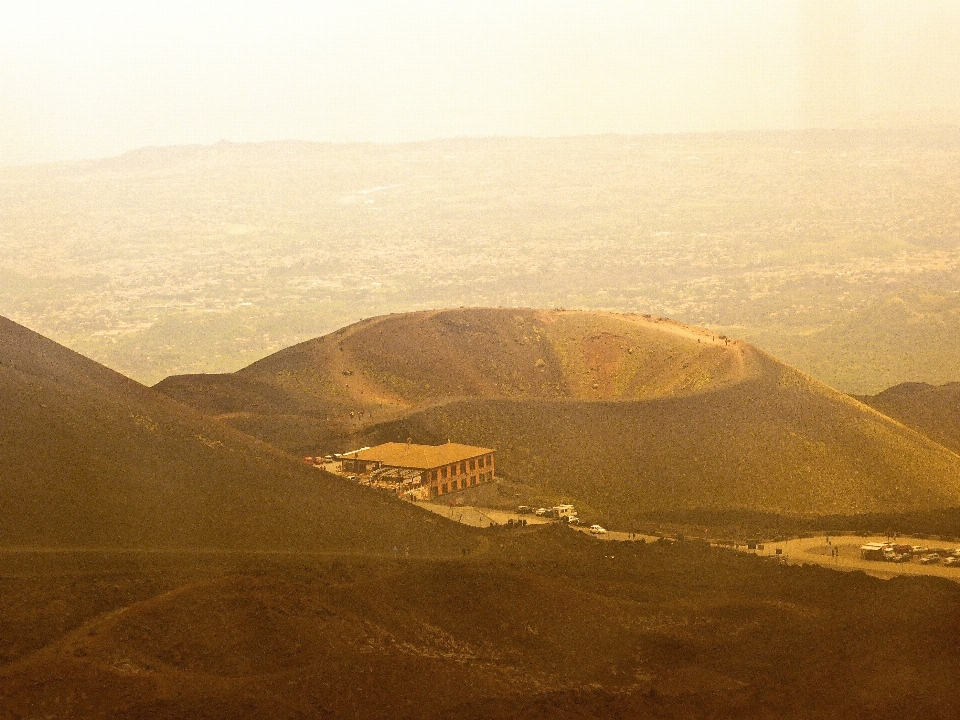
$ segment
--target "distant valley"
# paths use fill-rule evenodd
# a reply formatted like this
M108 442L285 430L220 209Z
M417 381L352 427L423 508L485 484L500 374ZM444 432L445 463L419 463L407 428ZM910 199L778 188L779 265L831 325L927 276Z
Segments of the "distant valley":
M875 393L906 380L941 384L960 379L960 218L957 207L960 136L955 128L919 131L852 131L582 138L453 140L401 145L279 143L145 149L107 160L0 170L0 313L149 385L173 374L233 371L275 351L369 316L430 308L468 306L561 307L652 313L737 336L844 392Z

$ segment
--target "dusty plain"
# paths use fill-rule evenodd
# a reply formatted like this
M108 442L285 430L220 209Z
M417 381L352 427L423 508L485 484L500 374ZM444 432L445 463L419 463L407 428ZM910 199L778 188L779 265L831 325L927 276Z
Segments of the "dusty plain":
M557 307L645 312L727 331L844 392L875 393L903 381L946 382L960 378L960 174L960 132L953 127L924 130L801 132L582 138L455 140L400 145L279 143L145 149L103 161L0 169L0 313L149 385L171 374L233 371L282 348L375 314L459 305Z

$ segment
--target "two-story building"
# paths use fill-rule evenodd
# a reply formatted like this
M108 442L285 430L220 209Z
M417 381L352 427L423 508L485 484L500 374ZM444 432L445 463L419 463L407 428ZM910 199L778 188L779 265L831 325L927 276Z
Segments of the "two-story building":
M495 450L449 442L438 446L391 442L341 455L343 471L365 475L384 470L415 471L419 473L421 486L427 490L424 494L431 498L493 481L495 477Z

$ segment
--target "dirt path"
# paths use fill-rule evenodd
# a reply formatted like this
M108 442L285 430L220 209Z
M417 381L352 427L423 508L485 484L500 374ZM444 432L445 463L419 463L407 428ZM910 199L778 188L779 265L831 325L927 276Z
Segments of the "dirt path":
M488 527L492 524L505 525L510 520L517 521L524 518L528 525L545 524L553 521L530 514L521 515L514 512L469 506L450 505L432 502L422 502L417 505L448 519L475 527Z
M868 543L888 541L886 537L878 536L865 537L855 536L830 536L829 543L825 534L813 537L792 539L780 542L763 542L763 550L749 550L746 545L736 546L737 550L776 559L778 549L786 562L791 565L816 564L840 571L862 571L872 576L885 579L897 576L930 576L941 577L960 583L960 566L944 566L940 564L921 565L917 557L905 563L894 563L861 559L860 547ZM655 543L660 537L625 532L609 531L601 535L592 535L587 527L579 527L575 529L605 541L619 541L642 540ZM898 537L897 544L927 547L953 547L956 543L933 542L919 538ZM832 556L832 550L839 549L839 556Z
M763 544L763 550L748 550L745 545L737 546L737 550L767 557L775 558L779 549L785 561L790 565L816 564L840 571L862 571L872 576L885 579L897 576L930 576L941 577L960 583L960 567L946 566L939 564L921 565L917 558L905 563L893 563L860 559L860 546L874 542L887 542L887 538L880 536L863 537L855 536L830 536L829 545L826 536L820 535L809 538L798 538L780 542L768 542ZM917 538L899 537L896 543L917 546L929 547L932 541ZM631 533L609 532L598 537L603 540L620 541L631 539ZM635 539L643 539L648 542L658 541L657 537L634 534ZM834 548L839 548L839 555L835 557L831 554ZM935 543L937 547L946 543Z
M613 313L605 313L609 316L621 318L628 317L635 322L646 326L663 333L670 334L707 345L724 348L733 359L734 365L727 380L734 382L747 379L749 373L747 352L751 352L752 348L741 340L725 338L718 332L705 328L683 324L669 319L648 319L641 316L626 316Z

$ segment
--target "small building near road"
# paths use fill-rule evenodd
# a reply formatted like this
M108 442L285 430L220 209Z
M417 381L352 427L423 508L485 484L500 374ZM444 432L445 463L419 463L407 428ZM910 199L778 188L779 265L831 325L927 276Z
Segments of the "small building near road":
M495 450L487 448L451 443L436 446L393 442L346 453L340 456L343 471L383 478L395 476L405 482L407 491L424 498L431 498L493 481L495 477ZM419 480L416 488L411 488L411 480Z

